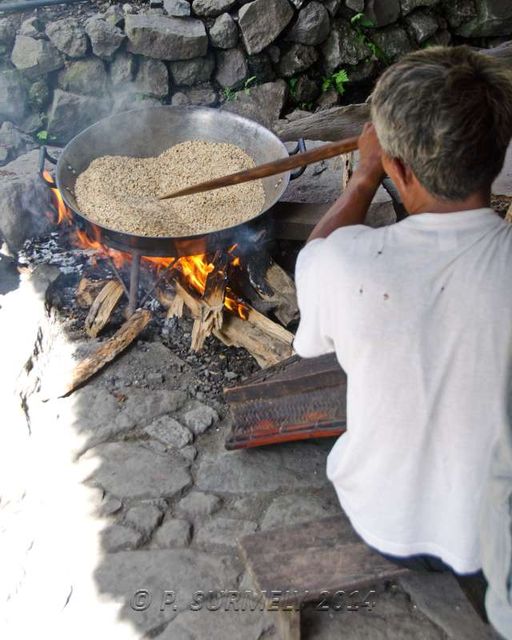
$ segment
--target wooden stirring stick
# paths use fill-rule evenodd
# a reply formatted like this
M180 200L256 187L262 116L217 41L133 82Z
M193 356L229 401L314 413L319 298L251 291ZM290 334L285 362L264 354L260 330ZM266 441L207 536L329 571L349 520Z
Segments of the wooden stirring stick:
M183 196L190 195L234 185L279 174L289 170L301 167L342 154L351 152L357 149L358 143L358 136L323 145L312 150L301 153L282 159L259 165L253 168L211 180L168 194L160 196L160 200L170 199Z

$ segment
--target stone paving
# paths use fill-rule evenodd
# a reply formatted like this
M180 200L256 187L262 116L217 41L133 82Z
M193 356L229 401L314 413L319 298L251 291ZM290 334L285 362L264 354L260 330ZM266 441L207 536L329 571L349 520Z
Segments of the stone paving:
M31 274L18 274L6 257L0 261L0 397L2 436L0 456L0 637L15 640L41 635L55 639L103 637L129 639L189 640L214 639L268 640L278 637L272 612L226 610L228 601L200 600L196 592L255 589L237 551L238 536L336 515L345 520L347 539L356 536L339 507L333 490L325 476L325 460L333 441L312 441L237 452L225 452L224 440L231 426L225 405L200 391L203 373L161 341L143 338L86 386L65 399L55 395L76 359L95 347L95 341L73 341L47 307L45 291L59 273L57 268L41 265ZM320 612L311 608L304 610L302 628L304 640L367 639L477 640L494 637L489 628L479 621L451 575L412 575L394 584L378 584L374 610ZM331 198L339 187L339 168L333 163L307 172ZM511 194L512 156L509 152L506 168L495 185L496 194ZM290 198L304 199L312 194L297 181L290 189ZM10 229L16 225L15 206L8 210ZM27 155L32 167L37 158Z
M0 549L2 572L0 582L2 638L26 638L44 628L44 637L100 637L171 640L220 639L267 640L278 637L272 612L226 610L228 599L220 601L208 591L255 589L237 551L238 536L337 514L344 519L325 473L325 458L332 444L329 439L227 453L223 444L231 423L222 402L201 402L193 395L198 382L191 367L160 342L142 340L86 386L67 398L57 399L50 393L52 377L61 381L77 352L92 346L70 342L55 317L45 311L43 291L56 272L44 268L21 280L19 288L3 296L0 309L2 350L8 369L3 368L2 405L6 417L1 454ZM373 611L323 612L308 608L303 615L303 632L305 640L415 638L426 640L492 638L490 630L477 619L452 576L413 576L399 583L378 585ZM21 323L20 310L29 308L31 314ZM471 624L460 627L461 611ZM347 521L347 539L356 536ZM21 391L24 409L19 409Z

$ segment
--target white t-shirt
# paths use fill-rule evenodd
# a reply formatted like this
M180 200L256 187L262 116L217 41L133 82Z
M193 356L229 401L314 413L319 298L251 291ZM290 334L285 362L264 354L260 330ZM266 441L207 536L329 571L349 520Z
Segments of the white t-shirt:
M398 556L429 554L437 556L459 573L476 572L481 566L478 533L478 513L493 443L499 428L508 428L506 400L512 365L512 227L489 208L455 213L414 215L394 225L376 230L360 225L338 229L327 238L313 240L299 253L296 275L301 320L294 345L299 356L312 357L334 351L348 378L347 403L347 432L338 439L328 457L327 473L354 528L368 544L383 552Z

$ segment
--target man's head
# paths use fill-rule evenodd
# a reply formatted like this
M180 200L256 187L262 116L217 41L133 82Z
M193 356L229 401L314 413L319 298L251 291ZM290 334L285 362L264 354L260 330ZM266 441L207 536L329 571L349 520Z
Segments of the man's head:
M408 55L388 69L379 80L372 96L372 119L384 153L383 163L386 171L397 184L401 192L422 188L437 200L462 202L474 194L489 194L490 186L502 167L507 147L512 136L512 74L499 63L466 47L434 47Z

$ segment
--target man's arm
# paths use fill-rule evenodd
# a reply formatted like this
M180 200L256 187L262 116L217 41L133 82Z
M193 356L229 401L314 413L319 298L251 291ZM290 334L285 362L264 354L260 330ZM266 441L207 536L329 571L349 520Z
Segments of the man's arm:
M384 176L381 157L382 151L372 123L366 123L359 139L360 162L349 182L345 191L341 196L325 214L315 227L307 241L319 238L325 238L338 228L351 225L363 224L367 212L375 194Z

